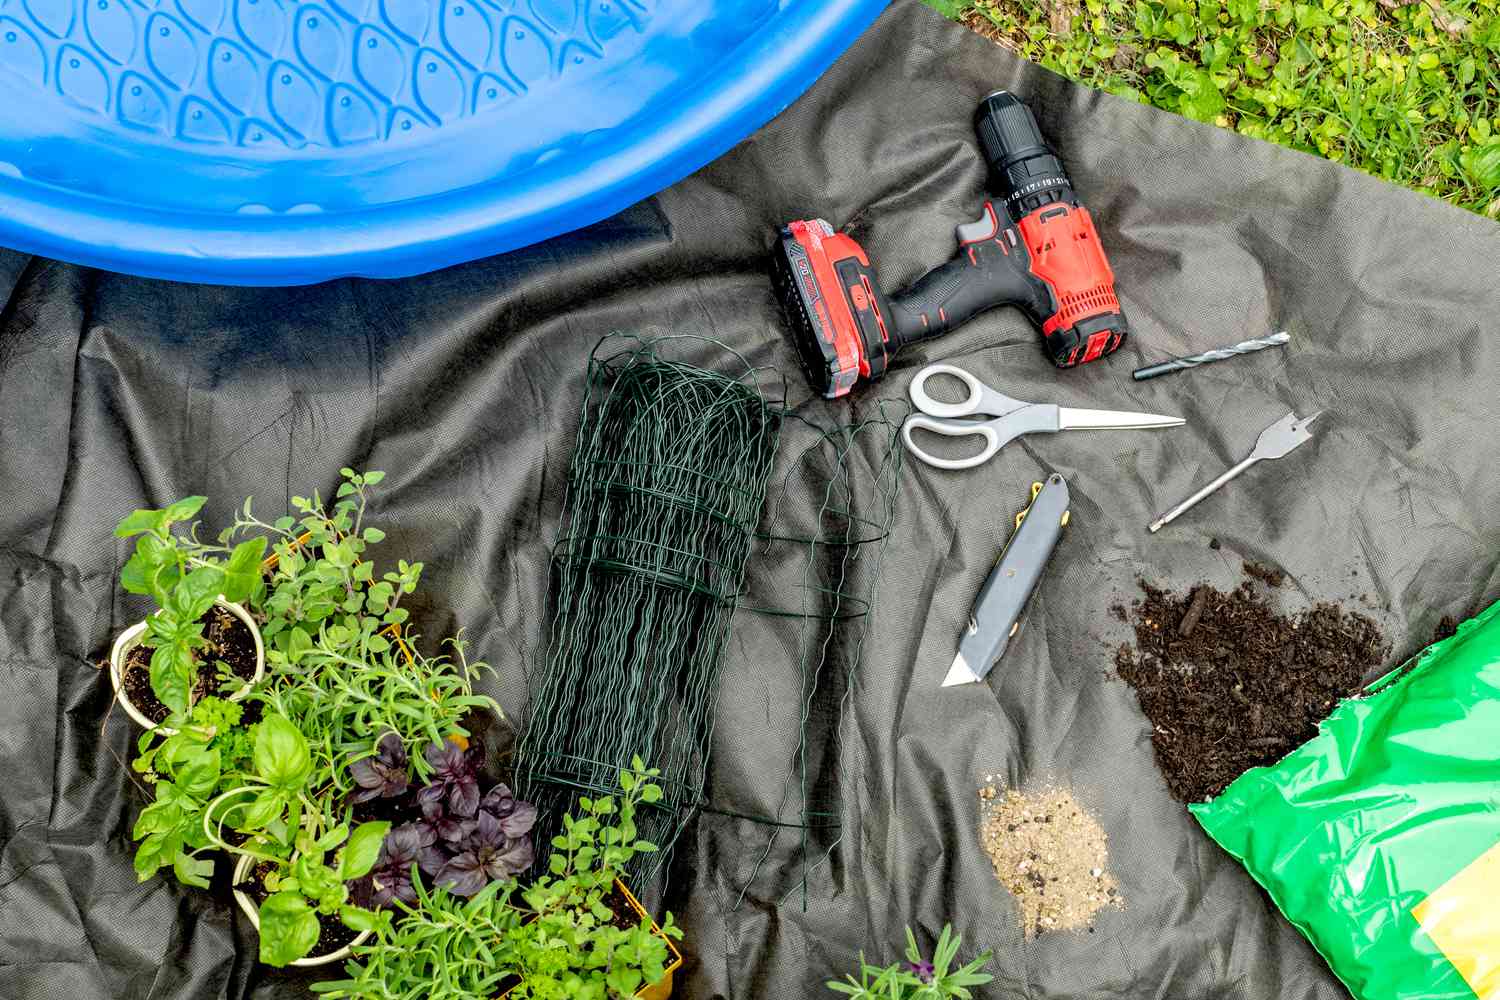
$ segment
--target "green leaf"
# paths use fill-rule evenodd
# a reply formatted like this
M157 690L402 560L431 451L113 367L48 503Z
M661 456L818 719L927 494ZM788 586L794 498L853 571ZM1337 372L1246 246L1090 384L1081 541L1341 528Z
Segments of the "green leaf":
M365 473L363 477L364 485L369 486L378 485L385 477L384 471L373 470Z
M166 844L166 834L157 832L149 835L138 845L133 860L133 864L139 880L143 882L150 878L167 861L162 856L163 849Z
M369 910L352 906L343 906L340 911L340 918L346 926L355 931L361 933L374 930L378 922L376 914Z
M217 566L204 566L193 570L183 577L174 590L172 601L173 608L184 621L194 622L207 612L224 588L225 572Z
M260 935L260 960L268 965L279 968L308 955L317 943L320 935L320 926L315 912L304 897L295 892L277 892L266 899L259 909Z
M286 653L288 661L294 664L307 652L313 648L312 640L306 631L299 625L292 627L287 634Z
M266 538L258 537L241 543L233 549L224 573L223 592L227 601L242 602L249 598L260 578L262 562L266 547Z
M1464 169L1477 184L1484 187L1500 186L1500 142L1492 142L1466 151L1460 157Z
M126 538L145 532L156 532L161 530L166 523L165 510L138 509L123 518L114 531L115 537Z
M174 871L179 882L186 885L207 890L210 886L210 879L215 868L212 860L196 858L180 851L173 860Z
M381 542L386 538L386 533L377 528L369 527L364 530L363 535L364 539L367 543L374 544Z
M191 655L186 647L175 645L163 645L155 649L150 660L150 679L153 692L159 701L173 712L186 712L195 670Z
M168 799L165 794L169 790L176 790L170 782L162 781L157 784L157 800L142 810L132 831L132 839L140 839L152 833L162 833L174 827L181 821L182 809L177 803Z
M631 997L642 983L642 976L638 970L626 966L622 966L611 969L606 978L607 985L621 996Z
M325 852L334 849L348 839L350 831L347 823L341 823L330 830L317 840L314 846L319 852Z
M137 594L149 594L149 571L151 567L151 561L137 548L121 570L120 583L127 592Z
M221 755L217 747L199 751L177 766L176 771L176 784L184 792L197 799L206 799L213 791L219 780L221 772Z
M365 822L355 829L340 854L338 873L342 880L356 879L368 874L377 861L382 844L391 824L382 822Z
M162 512L165 522L170 523L185 521L195 516L201 509L205 503L207 498L202 496L190 496L175 502L170 505Z
M265 789L256 796L242 814L239 826L246 831L263 829L279 816L285 807L286 800L284 794L274 789Z
M294 725L281 715L267 715L258 725L253 755L253 762L258 775L274 787L288 791L296 791L304 785L311 772L311 759L306 740Z

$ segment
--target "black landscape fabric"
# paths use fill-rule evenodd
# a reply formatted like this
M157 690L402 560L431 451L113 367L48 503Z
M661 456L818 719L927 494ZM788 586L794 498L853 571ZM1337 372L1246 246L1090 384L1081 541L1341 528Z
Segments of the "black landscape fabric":
M942 472L908 461L855 687L842 699L851 647L810 710L808 801L833 805L808 835L741 816L801 822L801 776L787 777L800 741L802 695L796 622L738 611L727 650L707 785L712 808L678 842L667 899L689 934L678 996L692 999L815 997L860 951L894 960L907 922L928 942L950 920L971 948L995 951L985 998L1340 998L1344 992L1314 952L1167 793L1131 690L1111 674L1113 651L1130 633L1107 609L1137 596L1137 577L1178 592L1203 581L1230 590L1248 558L1286 570L1274 600L1288 612L1331 598L1376 618L1401 658L1419 648L1445 614L1460 616L1500 596L1500 340L1500 226L1340 167L1068 84L907 0L897 3L801 101L725 157L663 193L587 230L508 255L397 283L351 280L286 291L197 287L128 278L11 254L0 262L0 828L0 997L18 1000L306 996L305 977L256 968L254 936L229 903L160 878L137 885L128 833L142 802L116 760L132 752L136 730L111 706L108 674L95 669L114 636L145 611L115 583L128 549L110 531L125 512L202 492L215 531L248 494L265 516L281 513L290 494L333 489L341 465L388 471L376 521L390 533L376 558L427 562L416 620L429 640L466 628L474 652L498 669L484 685L519 720L545 631L548 565L590 348L610 330L708 335L789 374L799 413L827 424L866 415L932 359L959 363L1002 391L1029 400L1183 415L1184 428L1023 438L974 472ZM984 172L970 122L977 99L1002 86L1029 100L1100 227L1135 334L1117 357L1059 374L1015 311L996 311L898 360L890 376L843 405L807 399L769 287L766 252L779 223L821 215L862 239L886 287L897 288L954 253L953 226L979 215ZM1102 824L1124 908L1102 910L1093 929L1027 939L979 841L977 791L992 774L1003 785L1066 787ZM1071 482L1073 516L1015 642L985 684L940 688L971 603L1032 483L1056 471ZM1257 467L1154 537L1150 519L1248 453L1260 429L1287 412L1322 410L1314 440L1283 460ZM1287 328L1291 346L1137 385L1128 375L1139 364ZM747 599L799 574L798 549L757 546ZM784 511L808 510L815 499L794 477ZM791 423L783 447L807 446L811 430Z

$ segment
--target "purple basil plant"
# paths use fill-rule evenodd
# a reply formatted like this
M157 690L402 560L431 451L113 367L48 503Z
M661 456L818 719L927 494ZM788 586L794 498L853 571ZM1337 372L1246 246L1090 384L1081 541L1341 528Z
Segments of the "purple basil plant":
M449 739L440 744L434 742L426 748L424 756L433 769L426 786L418 790L417 797L425 815L433 816L440 806L455 818L469 819L474 816L479 803L478 766L475 756Z
M425 757L433 771L427 783L415 792L422 817L392 829L386 837L374 870L359 885L356 895L368 906L389 906L395 901L415 903L412 863L437 884L460 896L472 896L491 881L513 877L531 866L535 858L531 835L538 813L532 804L516 799L507 785L499 784L480 797L478 757L449 740L426 748ZM406 753L393 733L382 740L377 755L350 766L359 787L355 802L406 793Z
M387 732L380 738L375 756L357 760L350 765L350 773L359 789L351 796L354 803L363 803L379 798L391 798L404 794L408 789L408 756L400 736L394 732Z
M533 847L529 836L510 837L505 834L502 823L489 813L480 812L474 829L461 845L464 849L448 861L438 874L435 884L447 888L456 895L468 897L474 895L490 882L510 878L530 867L534 859Z

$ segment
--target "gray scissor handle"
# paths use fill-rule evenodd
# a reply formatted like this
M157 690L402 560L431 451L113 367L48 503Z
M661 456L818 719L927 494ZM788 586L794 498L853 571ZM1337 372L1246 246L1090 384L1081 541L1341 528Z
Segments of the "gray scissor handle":
M921 369L910 383L909 394L917 409L933 417L953 418L980 414L999 417L1027 404L997 392L966 370L947 363L935 363ZM965 383L967 390L965 399L956 403L948 403L934 399L926 392L925 383L931 376L947 373Z
M928 416L924 414L912 414L903 422L902 433L906 446L918 459L929 465L943 469L956 470L972 468L985 462L995 455L1013 435L1001 435L998 425L1001 421L975 421ZM985 441L984 447L978 454L958 459L947 459L929 453L916 444L913 438L913 430L924 430L950 437L979 436Z

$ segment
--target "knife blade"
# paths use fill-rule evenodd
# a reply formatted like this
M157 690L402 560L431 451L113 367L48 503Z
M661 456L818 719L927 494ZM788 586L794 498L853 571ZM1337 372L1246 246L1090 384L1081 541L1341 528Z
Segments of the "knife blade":
M1002 655L1020 626L1020 618L1069 519L1070 494L1065 478L1055 473L1043 483L1033 483L1031 503L1016 517L1016 528L978 594L956 656L941 686L946 687L983 680Z

